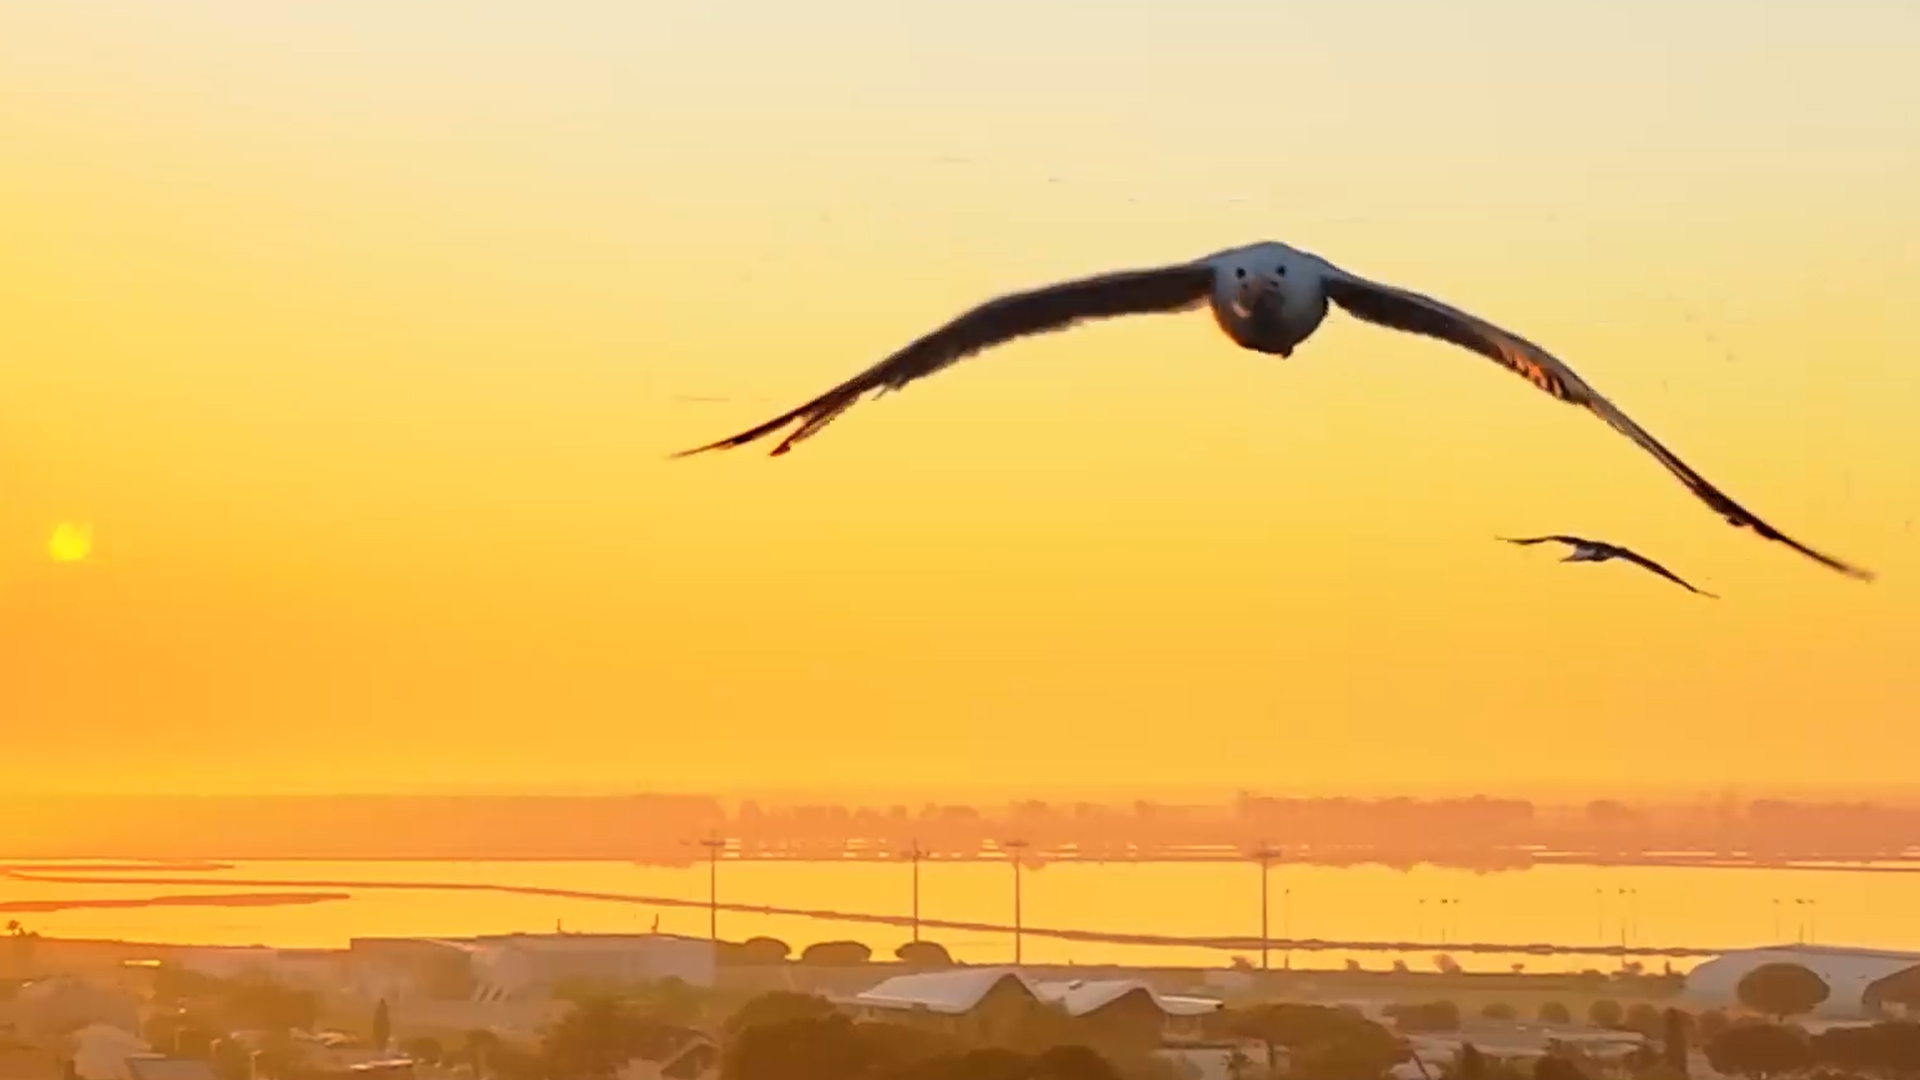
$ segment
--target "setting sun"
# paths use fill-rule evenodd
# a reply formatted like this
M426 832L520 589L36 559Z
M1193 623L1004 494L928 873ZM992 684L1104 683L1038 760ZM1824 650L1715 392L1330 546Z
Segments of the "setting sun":
M48 541L48 553L55 562L83 562L90 554L92 543L92 532L89 526L62 522L53 531Z

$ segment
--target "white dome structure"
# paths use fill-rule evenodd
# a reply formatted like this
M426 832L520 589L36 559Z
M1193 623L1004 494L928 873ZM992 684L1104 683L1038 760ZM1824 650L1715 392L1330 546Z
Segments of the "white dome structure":
M1815 1011L1816 1017L1851 1018L1877 1014L1880 1010L1875 985L1920 966L1920 953L1810 945L1782 945L1727 953L1696 966L1686 975L1684 997L1702 1007L1726 1008L1738 1006L1737 987L1742 978L1756 968L1776 962L1801 965L1821 977L1830 988L1830 996Z

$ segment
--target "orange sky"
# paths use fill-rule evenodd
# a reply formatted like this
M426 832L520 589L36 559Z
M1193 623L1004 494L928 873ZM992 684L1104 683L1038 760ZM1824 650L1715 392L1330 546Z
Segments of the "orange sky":
M1090 27L1065 0L951 6L579 4L560 15L505 3L179 4L0 9L0 690L9 786L85 790L339 790L433 786L1432 786L1882 784L1906 778L1920 626L1920 413L1916 108L1920 10L1878 3L1523 6L1511 0L1280 7L1223 0L1202 20L1171 0L1135 0ZM1113 324L1012 346L855 412L784 460L751 450L669 464L666 453L730 433L825 387L993 291L1119 266L1170 261L1269 235L1470 308L1547 345L1729 493L1790 534L1883 574L1862 586L1722 523L1631 444L1478 358L1337 317L1289 362L1235 351L1203 316ZM1490 537L1565 530L1631 544L1727 599L1707 602L1623 566L1568 567ZM45 545L59 521L93 525L92 559L56 565Z

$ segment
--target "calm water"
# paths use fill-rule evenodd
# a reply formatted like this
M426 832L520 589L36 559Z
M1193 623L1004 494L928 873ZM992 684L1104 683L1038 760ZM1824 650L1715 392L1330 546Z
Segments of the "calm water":
M1334 940L1594 944L1721 947L1803 939L1822 943L1920 949L1920 874L1766 869L1552 867L1488 874L1442 869L1300 867L1275 867L1270 882L1272 936ZM706 909L502 893L384 889L372 883L485 883L705 900L708 867L666 868L579 862L258 862L211 872L154 868L126 872L130 876L187 878L195 884L115 882L77 865L58 872L89 877L83 884L0 876L0 907L17 902L271 891L271 887L228 882L268 880L289 889L351 892L350 899L303 906L130 908L0 912L48 935L200 943L339 946L352 936L477 934L513 931L644 931L707 934ZM1260 870L1248 863L1053 865L1022 872L1025 926L1182 935L1258 934ZM906 864L720 863L719 899L773 906L906 915L911 907L911 875ZM921 864L921 916L999 924L1012 922L1013 870L1005 863ZM820 940L854 938L885 954L911 935L903 927L721 911L718 932L729 939L768 934L798 947ZM1087 943L1026 937L1023 954L1028 961L1224 966L1230 954L1211 948ZM1010 959L1010 935L934 929L925 933L969 963ZM1613 966L1606 958L1459 955L1467 968L1503 969L1520 960L1531 970ZM1369 967L1383 967L1395 954L1302 953L1293 956L1296 967L1337 967L1351 955ZM1432 955L1405 956L1415 967L1431 967Z

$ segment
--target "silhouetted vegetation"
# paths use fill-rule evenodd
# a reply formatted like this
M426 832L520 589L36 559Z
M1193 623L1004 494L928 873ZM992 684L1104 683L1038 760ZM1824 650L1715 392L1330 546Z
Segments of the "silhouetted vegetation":
M1604 1028L1619 1028L1624 1018L1624 1010L1618 1001L1603 998L1592 1001L1587 1009L1587 1020L1592 1026Z
M799 959L801 963L814 966L843 967L857 966L866 963L871 957L871 947L856 941L826 941L809 945L803 950Z
M1360 1080L1380 1076L1410 1055L1404 1043L1385 1027L1349 1009L1310 1004L1278 1003L1225 1011L1209 1019L1209 1025L1217 1034L1257 1039L1288 1049L1293 1075L1330 1080Z
M1722 1074L1761 1078L1803 1070L1814 1063L1809 1042L1803 1033L1795 1029L1773 1024L1740 1024L1731 1026L1711 1039L1705 1046L1705 1054L1712 1069Z
M1683 1077L1690 1072L1690 1045L1693 1025L1686 1013L1679 1009L1669 1008L1664 1013L1661 1051L1663 1061L1668 1068Z
M1461 1022L1461 1014L1457 1004L1443 1000L1416 1004L1395 1004L1387 1006L1384 1012L1400 1030L1408 1032L1426 1032L1459 1030Z
M780 990L759 994L748 1000L725 1021L724 1032L730 1040L749 1028L769 1026L791 1020L824 1017L836 1012L830 1001L816 995Z
M1538 1018L1542 1023L1557 1024L1570 1024L1572 1019L1571 1013L1567 1006L1560 1002L1550 1001L1541 1004L1537 1013Z
M447 1051L440 1039L430 1035L416 1035L403 1040L399 1048L404 1055L416 1061L431 1065L437 1065L448 1060Z
M786 942L768 936L757 936L740 943L723 942L716 954L716 962L724 966L776 965L786 962L791 954L791 948Z
M923 940L906 943L898 947L894 953L897 959L915 969L944 969L953 965L953 960L945 947L937 943Z
M689 1029L661 1018L632 1001L611 997L586 1000L575 1005L546 1034L540 1047L547 1075L588 1080L608 1079L634 1058L660 1060L695 1036Z
M1891 1021L1864 1027L1835 1027L1813 1036L1809 1041L1809 1049L1815 1061L1822 1066L1855 1072L1891 1076L1912 1076L1920 1073L1920 1023L1908 1021Z
M1665 1022L1660 1009L1650 1003L1636 1002L1626 1006L1619 1024L1622 1029L1643 1035L1650 1039L1657 1039L1663 1031Z
M1762 965L1748 972L1737 984L1736 996L1742 1004L1756 1011L1781 1019L1810 1012L1826 1000L1831 989L1820 976L1805 966L1793 963L1777 962Z

